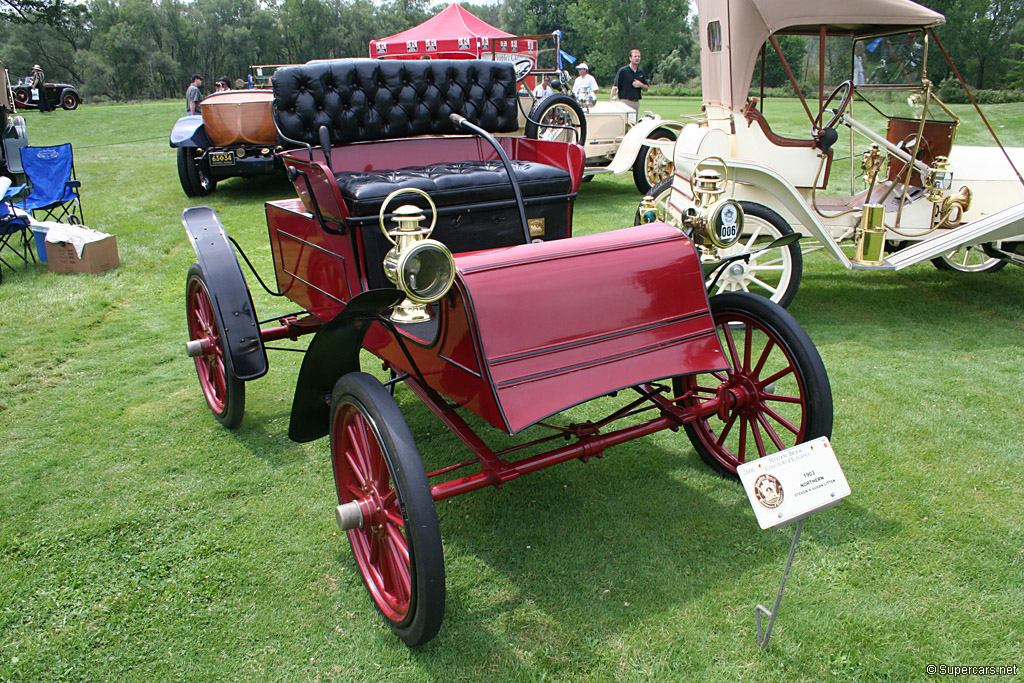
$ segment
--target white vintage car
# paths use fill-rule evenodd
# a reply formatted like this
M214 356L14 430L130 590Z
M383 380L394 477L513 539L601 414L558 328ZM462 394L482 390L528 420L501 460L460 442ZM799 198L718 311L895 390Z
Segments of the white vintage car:
M928 260L941 269L965 272L995 271L1010 262L1024 265L1024 149L1004 149L997 140L986 148L954 145L959 119L938 97L927 75L928 60L948 58L932 29L945 21L942 15L908 0L696 0L699 15L704 121L685 125L675 143L659 143L674 162L674 174L652 189L653 201L639 207L636 220L662 218L686 225L688 212L703 200L698 189L711 180L693 172L699 166L712 175L728 166L731 195L742 203L746 216L744 236L732 249L744 250L795 230L809 237L801 243L769 250L730 265L715 287L759 292L784 305L792 299L799 285L803 255L808 248L822 249L847 269L892 271ZM809 35L807 58L818 62L809 69L821 81L817 103L799 96L807 115L805 134L780 133L769 124L773 111L755 80L761 61L781 63L794 86L796 80L777 39L777 35ZM708 244L704 249L708 262L719 259L728 251Z
M528 103L524 101L523 110L529 112L529 117L523 121L526 137L566 141L579 141L584 146L587 162L585 179L603 173L623 174L632 171L636 188L645 195L658 183L672 174L672 161L659 147L650 145L649 140L675 141L683 122L666 120L651 112L638 114L633 108L621 102L593 99L580 101L572 92L568 75L564 70L552 75L552 87L558 92L539 101L531 95Z

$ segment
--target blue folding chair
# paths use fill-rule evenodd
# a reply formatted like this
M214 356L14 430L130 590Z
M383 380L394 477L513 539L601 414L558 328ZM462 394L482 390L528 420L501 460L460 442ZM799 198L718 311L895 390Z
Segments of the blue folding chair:
M31 186L31 192L19 203L23 209L32 213L33 217L38 217L37 212L43 212L42 220L63 221L80 224L84 222L79 191L81 184L76 177L74 166L72 144L66 143L61 145L50 147L24 147L20 150L23 168Z
M14 265L4 257L6 251L10 253L9 257L12 261L16 257L22 259L26 270L30 259L35 262L35 256L29 247L33 238L27 213L17 213L8 198L17 195L25 186L9 188L9 180L4 178L2 197L0 197L0 283L2 283L2 269L4 265L14 271Z

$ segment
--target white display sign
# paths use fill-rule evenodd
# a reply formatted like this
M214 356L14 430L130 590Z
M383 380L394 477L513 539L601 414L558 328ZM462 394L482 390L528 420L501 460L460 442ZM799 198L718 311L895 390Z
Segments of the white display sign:
M839 503L851 490L828 439L822 437L741 465L737 472L761 528L766 529L780 526Z

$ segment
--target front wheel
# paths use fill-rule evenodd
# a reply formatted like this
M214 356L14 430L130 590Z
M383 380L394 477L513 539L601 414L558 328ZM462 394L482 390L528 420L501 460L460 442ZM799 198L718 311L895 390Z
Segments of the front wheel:
M650 192L653 187L667 178L671 179L674 167L672 160L664 155L658 147L643 145L633 165L633 174L635 185L640 192L645 195ZM676 134L665 128L658 128L649 135L647 139L655 139L676 140Z
M932 264L939 270L968 273L989 273L998 271L1005 267L1007 263L1004 259L990 257L981 246L964 246L931 260Z
M587 129L586 119L580 104L569 95L559 94L544 98L535 104L530 113L525 128L525 134L527 138L568 142L575 142L581 145L585 144Z
M736 478L736 469L741 464L822 436L831 436L833 413L831 389L824 365L813 343L798 322L780 306L749 293L727 293L710 298L711 313L729 368L723 371L680 377L673 382L682 406L699 413L706 402L716 401L719 410L684 425L694 448L708 465L725 477Z
M754 254L747 260L737 260L727 266L716 282L714 290L709 295L734 291L750 292L767 298L784 307L792 301L798 291L802 273L802 253L798 241L786 246L774 248ZM740 201L745 214L744 231L740 239L730 248L701 247L702 260L713 263L729 256L751 251L767 244L780 237L794 233L792 227L772 209L756 203ZM658 220L676 224L669 210L669 202L674 175L670 175L655 185L649 194L653 197ZM639 226L642 222L639 207L634 216L634 224ZM713 273L706 278L709 286L714 277Z
M226 428L233 429L239 425L243 417L245 398L245 384L233 374L229 360L227 342L218 323L212 298L208 288L205 274L199 263L193 263L188 272L186 290L186 316L190 341L202 340L202 353L194 358L201 389L208 404L216 419Z
M443 552L438 521L430 488L418 451L399 408L384 386L371 375L352 371L339 379L332 392L330 437L333 468L339 504L359 501L363 516L363 526L347 531L359 570L377 608L396 635L410 647L430 641L440 629L445 608L445 578Z

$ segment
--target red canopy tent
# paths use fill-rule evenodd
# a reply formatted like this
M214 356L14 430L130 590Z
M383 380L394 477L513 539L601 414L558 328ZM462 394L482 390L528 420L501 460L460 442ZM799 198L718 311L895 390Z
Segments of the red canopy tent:
M369 57L391 59L418 59L425 58L448 59L490 59L493 51L495 60L512 60L514 56L528 56L536 59L537 43L536 39L522 39L493 27L464 9L458 3L453 3L436 15L417 26L385 38L369 41Z

